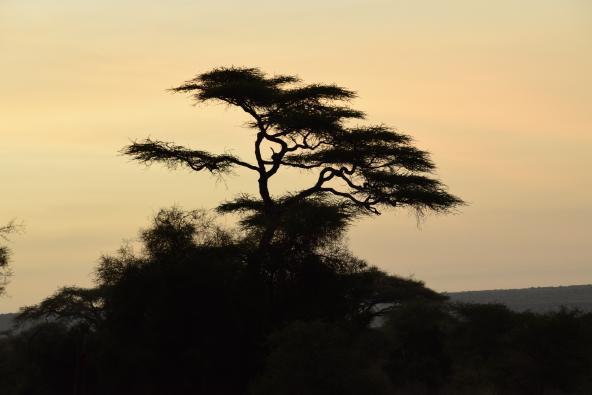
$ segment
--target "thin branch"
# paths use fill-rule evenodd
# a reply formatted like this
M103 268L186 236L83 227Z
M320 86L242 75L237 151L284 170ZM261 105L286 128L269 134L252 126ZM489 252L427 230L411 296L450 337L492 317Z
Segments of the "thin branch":
M141 162L149 164L153 162L163 162L169 166L174 167L179 163L183 164L196 171L200 171L205 169L213 173L222 173L226 171L233 165L237 165L251 170L258 171L258 167L243 161L234 156L226 154L220 155L215 155L204 151L190 150L183 147L174 145L170 143L147 139L141 143L135 143L124 148L123 154L129 155Z
M322 186L319 191L327 192L332 194L338 196L346 198L350 200L356 204L375 214L379 215L381 213L377 209L370 204L365 201L358 200L356 197L349 193L338 191L331 187L322 188Z
M365 190L364 186L359 185L355 184L352 180L347 177L344 173L348 173L342 169L345 169L343 168L334 174L338 177L345 181L349 187L358 191L363 191Z
M302 191L288 199L287 202L291 203L300 201L312 195L317 192L321 191L322 185L330 180L334 177L335 173L335 169L330 167L326 167L320 172L316 183L311 187Z

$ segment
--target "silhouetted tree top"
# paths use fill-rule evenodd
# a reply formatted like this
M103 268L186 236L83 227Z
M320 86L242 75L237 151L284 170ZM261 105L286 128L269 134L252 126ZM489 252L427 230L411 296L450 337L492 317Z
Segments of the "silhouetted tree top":
M260 230L262 245L269 245L287 216L298 217L295 213L315 213L324 230L340 228L355 216L365 214L380 214L381 208L410 207L420 215L426 212L447 212L464 203L461 199L447 192L445 185L434 176L435 166L428 153L415 147L411 138L384 125L349 126L352 122L364 120L364 113L349 107L349 101L355 97L354 92L333 84L304 84L298 77L287 75L268 76L258 68L215 68L171 90L190 94L197 103L218 102L242 109L249 117L248 127L256 131L253 159L247 160L228 154L215 154L153 139L137 141L123 149L123 153L145 164L160 162L171 168L185 166L197 171L206 170L218 176L227 173L237 166L257 173L259 198L244 194L219 206L219 212L238 212L243 214L243 224ZM316 174L316 181L306 188L279 195L271 194L268 181L280 170L285 168L298 169Z
M39 305L31 306L26 306L21 308L16 320L19 325L28 321L35 322L44 319L53 319L58 321L84 323L93 327L96 327L102 318L102 314L104 290L100 288L63 287L56 292L51 296L42 301Z

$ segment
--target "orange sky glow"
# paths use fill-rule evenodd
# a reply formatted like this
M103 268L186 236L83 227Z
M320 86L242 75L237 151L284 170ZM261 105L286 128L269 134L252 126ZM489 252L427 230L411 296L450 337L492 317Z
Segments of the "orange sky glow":
M437 291L467 290L592 283L592 132L592 3L586 0L416 1L305 1L286 3L259 0L206 2L182 0L159 1L0 0L0 178L1 192L0 224L15 218L27 225L24 233L11 237L14 276L0 304L0 312L14 311L24 305L36 303L63 285L89 286L99 255L113 252L126 240L132 240L158 209L175 204L187 209L215 207L217 203L238 193L256 191L254 176L240 171L220 182L208 175L139 166L117 152L132 139L150 136L214 152L227 151L249 158L252 133L243 127L244 115L223 106L193 106L187 98L165 90L216 66L256 66L269 73L296 74L307 82L333 82L359 92L353 106L367 113L369 122L387 124L413 136L418 146L432 153L440 177L454 193L470 203L452 216L428 216L418 225L412 212L393 211L355 223L348 236L353 253L389 272L420 279ZM299 179L296 174L287 174L272 185L279 194ZM230 227L232 218L221 219Z

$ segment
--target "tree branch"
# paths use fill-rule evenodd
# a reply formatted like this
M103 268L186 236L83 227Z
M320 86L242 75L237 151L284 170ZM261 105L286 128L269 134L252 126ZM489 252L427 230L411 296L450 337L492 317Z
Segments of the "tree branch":
M380 215L380 212L368 202L359 200L354 196L352 194L335 190L335 189L330 187L326 188L319 188L320 191L328 192L334 195L346 198L350 200L356 204L375 214Z
M310 196L317 192L321 191L321 188L324 183L330 180L334 177L335 173L335 169L330 167L326 167L320 172L316 183L311 187L304 190L286 200L288 203L292 203L297 202Z
M204 151L190 150L181 146L177 146L167 142L155 141L147 138L144 142L140 143L135 142L122 150L123 154L131 156L135 159L143 163L150 164L153 162L162 162L171 167L175 167L179 164L183 164L196 171L200 171L205 169L213 173L223 173L229 171L234 164L251 170L258 171L258 167L243 161L236 157L228 154L218 155L212 154Z

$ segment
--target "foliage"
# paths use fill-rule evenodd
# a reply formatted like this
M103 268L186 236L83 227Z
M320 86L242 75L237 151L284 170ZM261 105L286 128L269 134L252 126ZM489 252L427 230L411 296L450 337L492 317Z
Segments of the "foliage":
M214 68L171 90L190 94L196 102L220 102L240 109L250 116L247 126L256 132L253 161L247 161L229 154L218 155L152 139L136 142L124 148L123 153L145 164L160 162L170 167L185 166L196 171L206 170L214 174L225 174L238 166L258 174L259 197L255 198L244 194L219 206L219 212L238 212L244 215L242 223L246 228L260 232L260 246L267 246L288 234L293 235L295 225L300 227L300 236L303 224L316 232L314 239L320 243L335 231L341 231L354 216L366 214L379 214L379 208L400 207L411 207L421 214L426 211L447 212L462 204L462 200L448 193L444 185L433 176L435 167L428 153L415 147L410 137L383 125L349 126L352 121L365 119L363 113L348 106L347 102L355 97L355 92L332 84L303 84L297 77L288 75L268 76L257 68ZM269 188L269 180L282 169L289 168L316 174L316 182L307 188L281 195L273 195Z
M500 305L451 304L419 282L386 274L356 258L337 242L331 248L294 255L282 253L281 249L269 251L283 275L250 276L248 258L258 247L253 235L217 227L214 218L202 212L187 212L174 208L158 212L150 227L140 232L140 248L126 246L117 253L102 257L96 272L95 286L88 289L66 287L40 304L22 309L20 320L39 324L0 339L0 392L8 394L58 394L71 392L89 394L180 394L191 393L228 394L370 393L381 394L518 394L529 393L588 394L592 388L592 315L568 310L545 314L515 313ZM386 320L382 326L371 325L378 316Z
M254 68L218 68L195 77L172 91L190 93L197 102L221 102L241 109L251 117L247 126L255 131L254 158L251 162L229 154L220 155L151 139L130 144L122 152L143 163L159 162L173 168L181 166L222 176L238 166L258 174L258 197L243 194L216 207L218 214L239 213L238 229L219 227L215 217L204 211L161 210L139 235L139 243L124 245L117 253L101 257L91 288L64 287L37 305L22 308L19 316L20 330L0 339L0 392L8 394L248 394L320 394L461 393L482 388L509 393L516 388L532 394L536 382L559 393L591 389L587 380L592 352L589 342L578 349L564 335L580 340L591 326L589 316L567 312L562 316L516 315L502 308L448 304L445 297L425 287L422 282L388 274L352 255L343 239L349 224L361 215L379 214L383 208L408 207L423 212L449 212L463 203L435 177L435 167L427 153L415 147L411 138L383 125L351 125L364 119L363 113L348 106L355 93L337 85L305 84L292 75L269 76ZM317 180L307 188L282 194L272 194L268 181L284 168L314 173ZM538 332L561 346L547 348L527 335ZM510 359L519 374L504 376L502 364ZM470 364L478 363L484 368L474 375ZM567 359L577 361L566 369L560 364ZM552 380L548 365L558 371Z
M0 296L5 292L5 288L12 273L9 266L10 261L11 251L9 247L4 245L0 245ZM0 226L0 240L7 241L9 234L17 232L23 227L14 221L10 221L9 223L3 226Z
M295 322L270 336L269 343L271 350L267 358L264 371L251 388L254 395L345 394L356 395L366 393L379 395L392 393L392 386L376 358L386 344L380 336L363 336L342 326L317 321L308 323Z
M20 313L17 317L17 323L24 323L28 321L32 322L44 319L68 322L84 323L90 326L97 326L102 318L102 313L103 293L101 288L95 288L87 289L76 287L63 287L54 294L43 301L37 306L22 307Z
M270 349L264 369L252 388L254 394L347 393L446 394L464 395L475 394L507 394L512 395L538 393L563 394L588 394L592 389L592 343L589 334L592 329L592 315L567 310L545 314L515 313L500 305L459 305L447 303L420 302L406 304L392 310L385 325L377 329L367 328L354 330L350 327L333 323L311 322L307 323L295 322L270 336Z
M94 389L92 393L184 393L201 392L214 394L242 393L263 368L267 352L266 347L268 336L295 321L312 322L321 320L350 327L353 331L363 330L375 317L386 314L388 309L373 309L379 303L401 304L411 300L441 300L442 296L424 287L422 283L388 275L352 256L338 240L333 241L332 247L287 255L283 249L270 249L269 254L278 269L254 278L248 269L248 261L258 246L254 234L224 229L216 225L214 218L202 211L184 212L176 207L158 212L149 228L141 231L139 249L126 245L116 254L102 257L96 272L95 287L87 289L66 287L37 305L23 308L19 317L20 323L47 321L55 325L62 325L66 337L79 336L82 348L71 351L68 358L84 358L84 374L75 385Z

